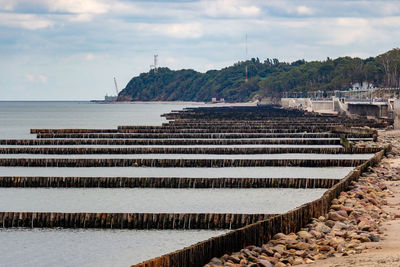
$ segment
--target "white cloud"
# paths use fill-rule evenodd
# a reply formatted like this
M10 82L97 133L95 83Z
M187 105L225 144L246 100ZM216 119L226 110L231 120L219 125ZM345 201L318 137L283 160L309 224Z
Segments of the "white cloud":
M339 45L341 46L353 44L359 42L367 42L373 35L373 30L371 27L370 23L367 19L355 18L338 18L336 19L328 20L328 22L331 26L329 30L325 32L326 40L321 42L321 44L326 45ZM323 25L328 29L327 25Z
M53 26L54 24L52 21L45 18L42 18L36 15L31 14L27 14L5 13L0 13L0 24L3 25L14 27L19 27L31 30L35 30L39 29L46 28Z
M91 61L95 59L95 55L91 54L93 53L88 53L85 57L85 58L87 61Z
M47 0L46 3L50 11L61 12L66 12L78 14L87 14L85 13L94 14L102 14L108 12L110 7L109 5L101 1L95 0Z
M77 14L70 17L69 21L74 22L88 22L92 20L93 19L93 15L92 14L84 13L82 14Z
M400 16L390 16L392 17L386 16L388 17L380 18L374 18L369 20L374 26L382 28L387 28L385 29L392 28L399 28L400 26Z
M302 15L313 15L314 13L313 9L310 8L306 6L298 6L297 9L297 14Z
M47 77L45 75L41 74L37 75L33 74L25 74L25 79L30 83L34 83L39 82L43 84L47 84Z
M177 63L177 59L173 57L166 57L164 61L166 64L173 64Z
M25 74L25 77L28 82L32 82L31 83L35 81L35 75L31 74Z
M143 32L143 33L148 32L154 33L171 37L176 38L199 38L204 35L203 26L199 23L185 23L177 24L179 23L169 24L157 24L141 23L136 25L137 29Z
M111 8L113 13L116 14L128 14L133 15L140 14L145 15L147 10L147 13L148 12L152 10L148 8L147 9L143 6L140 6L135 3L130 2L126 2L116 1L112 3ZM163 3L158 3L161 4Z
M47 84L47 77L41 74L39 74L38 77L39 81L44 84Z
M110 5L101 1L97 0L45 0L44 4L50 12L59 12L64 13L64 12L72 14L74 16L69 16L69 22L87 22L92 21L95 15L103 14L109 12L110 8Z
M272 0L268 1L262 2L263 6L269 13L278 17L283 13L284 14L292 16L310 16L315 14L315 6L313 7L302 5L297 5L300 1L275 0L274 0Z
M204 69L207 70L212 70L216 69L215 64L209 63L207 64L205 64Z
M7 11L11 11L15 8L14 7L15 2L12 0L0 0L0 10Z
M367 1L362 3L362 4L366 9L369 13L369 14L375 16L373 17L380 16L389 16L398 15L400 11L400 6L398 1Z
M203 31L202 27L200 23L190 23L186 24L170 24L165 26L167 27L161 27L166 34L173 37L180 38L198 38L202 36L203 35Z
M208 16L213 17L231 17L229 18L238 17L238 18L245 17L253 17L257 16L261 14L261 9L257 6L248 1L232 0L205 0L195 4L200 7L200 12Z

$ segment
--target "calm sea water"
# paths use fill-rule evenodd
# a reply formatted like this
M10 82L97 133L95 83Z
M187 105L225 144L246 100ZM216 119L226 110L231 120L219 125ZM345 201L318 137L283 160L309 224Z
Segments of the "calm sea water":
M279 189L273 188L251 189L195 189L135 188L127 189L123 188L115 189L93 188L88 189L82 188L9 188L0 188L0 210L26 212L30 211L53 212L126 212L149 213L235 213L268 214L282 213L320 197L327 190L323 189L297 189L283 188Z
M221 168L163 168L141 167L123 167L83 168L29 167L0 167L0 174L6 176L53 176L57 177L70 176L76 177L83 176L94 177L98 176L103 177L175 177L226 178L317 178L327 178L340 179L346 176L353 168L351 167L335 167L323 168L301 167L243 167Z
M129 230L73 229L20 229L0 229L0 256L1 254L0 266L5 267L17 266L21 267L36 266L50 267L57 266L68 266L72 267L81 266L87 267L91 266L102 267L114 266L118 267L129 266L182 248L221 234L228 232L224 230L214 231L204 230Z
M56 189L30 188L0 188L0 211L76 211L131 212L209 212L280 213L317 198L323 194L324 189L171 189ZM227 231L170 231L104 230L36 229L0 229L0 266L128 266L159 255L173 251ZM36 138L29 134L31 128L103 128L114 129L120 125L160 125L167 121L159 115L175 110L179 110L189 105L159 104L94 104L87 102L0 102L0 139L19 139ZM353 168L307 168L285 167L225 168L44 168L0 167L0 176L107 176L140 177L266 177L342 178ZM338 158L355 156L343 155L293 155L289 157L333 157ZM176 155L118 155L118 157L176 157ZM47 157L39 155L1 155L5 157ZM263 155L262 157L286 158L290 155ZM183 157L203 157L205 155L184 155ZM270 145L281 147L291 147L295 145ZM92 155L79 155L78 157L92 157ZM356 157L369 158L370 154ZM222 157L239 157L230 155ZM255 155L245 157L261 157ZM107 154L102 157L112 157Z
M164 117L160 117L161 114L170 112L172 110L180 110L191 105L167 104L98 104L82 101L59 102L37 101L18 102L10 101L0 101L0 139L6 139L34 138L36 136L29 134L31 128L99 128L114 129L120 125L160 125L166 121Z

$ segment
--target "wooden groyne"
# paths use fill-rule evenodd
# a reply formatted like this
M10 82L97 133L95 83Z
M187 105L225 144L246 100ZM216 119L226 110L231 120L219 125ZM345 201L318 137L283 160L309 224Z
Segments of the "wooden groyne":
M289 124L261 125L237 125L233 124L207 125L188 125L176 126L172 124L168 127L164 126L154 127L144 127L140 126L132 127L119 128L118 130L138 130L136 131L143 130L149 130L147 131L156 130L166 130L164 131L173 130L179 130L192 129L199 130L203 129L220 130L220 129L237 131L238 130L253 130L262 129L267 130L279 128L300 129L329 129L336 126L341 125L336 123L334 124L315 124L309 123L301 124L297 124L287 123Z
M171 121L167 123L163 123L161 127L184 128L191 128L214 127L221 125L225 127L227 126L240 127L273 127L302 126L310 126L314 127L319 126L344 126L361 127L375 124L375 121L361 120L353 121L355 120L333 117L329 120L323 118L319 120L318 117L311 117L307 116L302 119L296 118L287 118L283 117L266 119L261 121L256 121L250 120L244 121L240 120L236 121L218 120L212 120L208 121L199 119L200 120L181 120ZM131 129L138 129L142 126L118 126L118 130Z
M88 158L84 159L64 158L66 159L52 158L2 158L0 161L0 166L14 167L18 166L23 167L204 167L267 167L265 166L277 167L355 167L365 162L365 160L359 159L324 159L320 160L308 159L113 159L90 159Z
M381 148L377 147L370 147L362 148L352 147L348 148L340 147L224 147L220 148L216 147L191 147L121 147L117 148L113 147L45 147L14 147L0 148L0 154L49 154L60 155L83 154L224 154L228 155L237 154L271 154L294 153L334 154L366 154L378 152Z
M172 112L162 115L169 120L182 121L190 120L194 121L199 120L201 121L205 118L213 120L266 120L271 118L278 119L281 117L288 118L292 118L289 120L299 120L303 117L311 118L312 117L321 121L325 120L326 122L331 121L334 116L330 116L313 113L307 113L303 111L287 110L271 106L266 106L257 108L251 107L228 108L220 107L217 108L213 107L203 107L190 109L186 109L179 111ZM350 125L363 124L359 126L366 126L378 128L385 127L385 121L377 121L365 119L361 119L356 122L349 122ZM350 119L338 118L343 122L342 125L349 126L344 123Z
M66 133L48 134L38 134L36 138L70 138L75 139L79 138L104 139L141 139L169 139L178 138L191 139L195 138L218 139L258 138L271 138L269 139L278 138L295 139L316 138L314 139L340 138L340 135L325 134L305 133L304 135L301 133L294 134L274 133L254 133L252 130L252 133L241 133L225 134L227 133L219 134L214 131L211 133L168 133L166 132L153 134L153 133L146 134L136 133L116 133L112 134L86 133L78 133L70 134ZM371 136L351 135L341 135L350 138L372 138Z
M340 138L330 139L320 139L314 138L306 139L296 138L298 139L292 138L294 139L129 139L124 142L133 145L224 145L247 144L281 144L304 145L340 145ZM85 137L89 139L93 139L95 137ZM85 138L83 135L77 138Z
M249 127L253 126L260 127L268 127L272 126L279 127L285 127L288 125L292 125L301 126L305 124L307 125L316 126L326 125L331 126L340 125L346 121L340 120L336 117L332 118L330 121L326 120L320 121L314 117L311 119L306 117L305 119L301 120L297 118L293 119L283 117L279 118L273 118L267 119L260 121L250 120L246 121L238 120L240 121L214 120L209 121L201 120L196 121L188 120L184 121L180 120L176 121L171 121L167 123L163 123L161 127L181 127L183 128L188 127L192 128L212 126L213 127L220 125L227 126L231 125L237 127ZM139 126L125 126L118 126L118 130L129 129L134 129Z
M196 138L219 139L227 139L250 138L339 138L342 136L339 134L334 134L326 132L317 132L315 133L146 133L126 134L108 135L102 134L92 134L78 133L86 137L95 136L93 137L100 136L103 138L109 136L113 137L113 136L117 137L145 139L145 138L152 139L175 139L179 138L190 139ZM78 135L72 135L68 133L61 133L47 134L45 135L41 134L40 137L45 139L45 136L50 136L53 138L60 136L71 138ZM370 138L371 136L366 134L362 135L353 134L351 135L345 135L345 137L352 138Z
M338 126L328 127L331 132L325 131L316 131L316 129L307 127L307 130L304 130L304 125L294 128L292 124L291 127L271 127L267 129L261 128L250 129L241 127L235 128L230 127L225 129L220 127L212 128L184 128L180 129L170 128L152 128L145 130L130 129L130 128L111 131L106 129L105 131L88 129L31 129L31 132L36 133L39 138L70 138L82 136L98 138L95 136L101 136L109 138L131 138L269 138L292 138L296 137L305 138L337 138L344 135L351 138L372 138L372 133L363 131L350 131L346 135L344 131L338 132ZM123 135L129 133L132 135Z
M293 117L289 116L271 117L265 117L260 120L254 118L250 118L246 120L232 119L222 118L209 120L205 117L193 119L178 118L162 124L162 126L175 125L207 125L226 124L243 125L241 124L252 125L260 125L281 124L288 123L301 124L305 122L309 122L313 124L339 124L356 123L356 124L361 123L365 125L377 123L375 120L361 119L354 121L354 119L347 117L339 117L335 115L330 116L320 115L313 116L306 112L304 116L297 116ZM122 125L117 128L131 128L137 126L129 125ZM218 109L214 108L214 113ZM176 114L173 116L178 116L181 114ZM183 114L185 111L180 112Z
M195 119L202 118L206 117L214 119L236 120L240 119L241 120L261 120L265 118L278 117L300 117L304 116L304 112L299 110L295 110L281 109L276 106L272 106L248 107L242 106L233 108L229 107L220 107L216 108L210 107L186 108L181 111L173 111L167 114L162 115L169 119L173 119L177 118L182 119ZM213 112L217 109L218 111L217 113ZM314 114L310 114L311 116Z
M54 188L329 188L341 180L339 179L317 178L212 178L168 177L73 177L29 176L0 176L0 187L18 187L29 188L33 187Z
M322 197L314 201L305 204L286 213L278 215L266 220L258 222L217 237L212 238L183 249L132 266L139 267L147 267L151 266L164 267L199 267L209 262L210 258L217 257L237 251L249 245L255 245L260 246L268 242L274 234L281 233L288 234L291 232L297 232L313 218L317 218L323 214L327 213L332 200L340 195L340 193L348 188L352 182L357 180L363 171L379 162L385 152L390 151L391 147L390 145L383 150L375 154L375 156L362 164L352 171L342 180L324 193Z
M320 128L322 127L308 127L305 126L301 127L274 128L273 127L268 129L260 128L251 129L239 128L225 128L227 129L219 128L213 128L195 129L197 128L173 129L138 129L124 130L118 134L127 133L139 133L143 134L148 133L302 133L306 132L311 133L317 133L330 131L333 128L329 127ZM52 135L54 139L57 136L62 136L62 133L38 133L37 136L41 138L51 138ZM73 136L74 134L73 132L68 135ZM104 135L108 133L103 133Z
M118 131L118 129L85 129L69 128L66 128L62 129L30 129L30 133L32 134L47 133L117 133Z
M27 139L23 140L17 139L0 140L0 145L157 145L161 146L178 145L252 145L250 144L259 145L273 145L271 144L280 145L282 144L287 145L340 145L340 138L334 139L91 139Z
M174 229L235 229L263 220L273 217L275 215L267 214L235 214L225 213L221 214L209 213L86 213L88 212L78 213L50 212L0 212L0 225L4 228L18 227L37 228L55 228L59 227L66 228L92 228L115 229L157 229L161 230Z
M258 121L228 121L230 122L222 121L212 121L208 122L202 121L185 121L187 122L174 121L166 123L163 123L161 127L176 128L197 128L216 127L220 125L223 127L230 127L228 126L236 127L253 128L257 127L266 128L274 127L278 128L280 127L295 126L304 126L305 121L296 121L298 120L287 121L283 120L283 121L274 120L270 120ZM317 126L337 126L342 124L337 119L333 121L329 122L325 121L321 122L317 122L307 119L306 125L314 127ZM141 127L139 126L119 126L118 128L119 130L126 129L136 129Z
M135 138L163 139L172 138L186 138L184 139L199 138L224 139L226 138L230 139L245 138L339 138L342 136L349 138L372 138L371 134L367 133L353 133L349 134L324 132L310 132L288 133L255 133L251 132L245 133L203 133L199 132L187 133L164 133L137 133L129 135ZM49 136L53 136L50 138L54 138L54 134L70 134L68 133L45 133ZM41 138L45 135L40 134Z

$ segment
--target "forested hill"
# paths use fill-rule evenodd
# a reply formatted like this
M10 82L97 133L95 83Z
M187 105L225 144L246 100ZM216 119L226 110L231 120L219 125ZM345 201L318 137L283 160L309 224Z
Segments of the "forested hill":
M244 62L240 62L220 70L212 70L202 73L191 70L180 70L174 71L167 68L158 68L156 72L152 70L131 79L126 88L121 91L118 97L118 101L172 101L176 100L187 101L210 101L212 97L223 98L229 102L236 102L253 100L257 98L268 97L279 97L282 92L289 91L336 90L348 89L352 83L367 81L373 83L377 86L400 87L400 49L394 49L381 55L365 59L346 57L308 62L301 60L290 63L280 62L276 59L268 59L262 62L257 58ZM245 83L245 68L247 64L249 81Z

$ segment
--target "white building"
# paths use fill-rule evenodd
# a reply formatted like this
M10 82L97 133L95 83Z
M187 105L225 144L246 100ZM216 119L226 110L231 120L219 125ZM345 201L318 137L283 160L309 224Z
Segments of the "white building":
M353 83L351 88L350 89L355 91L362 90L370 90L375 88L373 84L374 83L366 82L368 81L364 81L360 84L361 83Z

